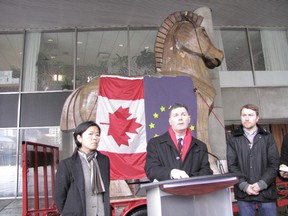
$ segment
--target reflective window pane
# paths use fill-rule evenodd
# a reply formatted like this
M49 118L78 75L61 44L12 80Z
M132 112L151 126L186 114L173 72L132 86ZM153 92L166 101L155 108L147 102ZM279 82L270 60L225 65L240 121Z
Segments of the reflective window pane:
M20 132L20 139L22 143L22 141L26 141L38 143L49 145L61 148L62 138L61 139L62 134L59 127L43 127L41 128L33 128L21 129Z
M16 154L17 146L17 131L13 129L0 129L0 197L11 197L15 196L16 192L17 178L17 169L16 158L17 152Z
M76 81L76 88L88 82L93 78L99 76L103 74L111 74L128 75L128 65L127 42L127 29L122 30L118 30L112 31L113 30L97 31L78 32L77 45L77 58Z
M16 127L17 125L18 103L19 94L0 94L0 127Z
M130 65L131 63L130 70L130 75L133 76L146 75L155 74L156 72L155 67L155 63L154 46L156 38L157 30L130 30L129 33L130 43L129 48L130 46Z
M255 30L253 31L251 30L247 33L249 33L249 38L251 46L252 52L252 56L254 65L254 69L257 71L265 71L265 66L263 52L261 38L260 32L258 29L257 31Z
M41 91L62 90L73 89L73 52L74 32L59 32L51 33L27 33L26 39L25 50L25 63L24 74L23 91Z
M49 126L59 126L63 107L67 97L70 95L70 92L65 91L63 92L36 93L32 94L30 93L22 94L22 98L20 124L21 127L26 127Z
M262 29L264 30L260 30L261 40L262 44L265 67L267 71L287 71L288 69L288 48L287 31L285 30L266 30Z
M225 58L226 63L228 72L229 71L252 71L248 45L245 29L240 29L242 30L221 30L221 34L224 48Z
M0 34L0 92L18 92L19 90L20 78L20 74L22 69L23 47L23 34Z

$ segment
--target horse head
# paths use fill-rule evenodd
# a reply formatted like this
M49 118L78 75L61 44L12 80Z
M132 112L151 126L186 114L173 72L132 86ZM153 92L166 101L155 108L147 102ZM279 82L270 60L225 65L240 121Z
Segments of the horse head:
M191 18L187 16L184 17L188 20L179 24L176 28L174 32L174 39L176 47L180 50L182 50L192 55L196 55L202 58L206 66L210 69L220 66L222 60L224 56L222 51L215 47L212 43L204 27L197 26Z
M175 12L166 18L159 29L156 40L155 47L156 67L157 71L170 70L178 70L189 73L189 69L193 71L193 65L199 65L192 73L198 78L200 72L205 69L200 65L202 64L210 69L212 69L220 65L224 57L223 52L214 46L209 37L205 29L201 24L204 18L192 12L181 11L183 12Z

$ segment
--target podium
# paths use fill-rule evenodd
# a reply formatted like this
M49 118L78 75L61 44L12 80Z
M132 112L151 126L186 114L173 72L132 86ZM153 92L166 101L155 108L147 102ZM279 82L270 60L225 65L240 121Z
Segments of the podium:
M143 196L146 192L147 200L148 216L220 216L233 216L231 193L229 187L232 186L238 182L238 177L233 174L221 174L217 175L201 176L177 180L169 180L158 182L149 183L141 185L138 194Z

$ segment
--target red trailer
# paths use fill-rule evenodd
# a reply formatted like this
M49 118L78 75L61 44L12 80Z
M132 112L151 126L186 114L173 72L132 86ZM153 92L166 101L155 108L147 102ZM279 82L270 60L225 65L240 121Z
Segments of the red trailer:
M56 207L54 203L54 185L55 173L57 166L59 162L59 151L58 147L51 146L43 144L24 141L22 143L22 197L23 195L22 204L22 216L36 215L40 215L44 216L49 215L58 215Z

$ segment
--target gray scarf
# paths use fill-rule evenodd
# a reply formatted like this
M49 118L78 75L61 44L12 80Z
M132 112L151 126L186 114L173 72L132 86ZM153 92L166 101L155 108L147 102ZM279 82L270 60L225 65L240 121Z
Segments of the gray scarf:
M91 182L92 188L92 192L95 194L97 194L105 192L105 189L99 166L98 162L95 156L96 153L97 155L97 151L94 152L87 155L87 154L80 150L78 150L85 154L88 162L89 162L90 166Z

